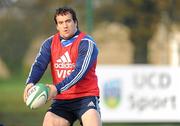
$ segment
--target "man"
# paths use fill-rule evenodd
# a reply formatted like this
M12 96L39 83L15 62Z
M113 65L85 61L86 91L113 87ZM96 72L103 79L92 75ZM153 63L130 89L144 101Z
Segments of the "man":
M54 16L54 19L58 33L45 40L31 68L27 81L27 85L24 91L24 102L27 98L27 93L29 89L33 86L39 81L46 69L50 62L51 67L51 71L53 80L53 84L46 84L50 89L49 96L49 100L53 99L51 106L45 115L44 119L43 126L68 126L72 125L78 118L83 126L101 126L100 111L98 103L99 103L99 90L97 82L97 77L95 73L98 51L96 44L93 39L89 36L85 34L78 29L78 21L75 13L73 9L65 7L61 8L58 8Z

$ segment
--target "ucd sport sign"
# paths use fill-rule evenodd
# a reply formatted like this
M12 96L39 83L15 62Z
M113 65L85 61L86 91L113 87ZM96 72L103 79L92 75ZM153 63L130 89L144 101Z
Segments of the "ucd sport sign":
M168 67L138 66L98 66L97 70L97 74L99 79L100 93L100 104L102 116L102 120L105 122L180 122L180 68L176 67Z

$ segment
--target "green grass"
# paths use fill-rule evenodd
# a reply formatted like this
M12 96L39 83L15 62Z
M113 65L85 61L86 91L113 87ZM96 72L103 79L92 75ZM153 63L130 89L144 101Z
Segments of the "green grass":
M23 101L23 92L25 85L25 80L26 78L22 76L16 76L18 77L14 77L8 80L0 80L0 124L4 124L4 126L42 126L44 115L47 109L48 109L49 103L41 108L35 110L31 110L27 107ZM154 123L145 123L147 124L139 123L134 123L136 124L130 123L113 123L115 124L109 123L104 123L103 126L176 126L180 125L180 124ZM40 82L47 82L49 83L50 81L46 76L45 79ZM79 122L78 124L76 121L75 126L79 126Z
M43 120L43 118L44 114L47 109L48 106L47 105L42 107L42 108L35 110L31 110L27 107L23 101L23 92L25 85L25 81L23 78L19 77L15 77L11 79L6 81L7 80L1 80L0 83L0 93L1 91L0 98L0 125L1 123L4 124L6 126L40 126Z

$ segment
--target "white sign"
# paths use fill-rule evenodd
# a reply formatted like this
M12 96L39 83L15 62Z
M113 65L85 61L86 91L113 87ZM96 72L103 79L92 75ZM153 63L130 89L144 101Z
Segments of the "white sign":
M100 103L102 120L105 122L180 122L180 68L176 67L156 66L98 66L96 71L98 76L100 91Z

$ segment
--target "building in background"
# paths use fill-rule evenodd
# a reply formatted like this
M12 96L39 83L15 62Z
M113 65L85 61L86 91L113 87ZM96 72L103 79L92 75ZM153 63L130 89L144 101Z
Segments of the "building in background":
M149 42L149 55L148 53L149 58L149 62L150 64L159 65L166 65L179 66L180 64L180 30L179 26L175 25L176 24L170 25L170 26L163 23L160 23L157 28L157 30L152 38Z
M98 63L101 64L117 64L124 65L133 64L133 54L134 48L130 39L130 29L126 26L122 24L117 23L113 23L105 22L104 23L100 23L102 24L94 30L93 35L98 44L100 52L99 53Z

